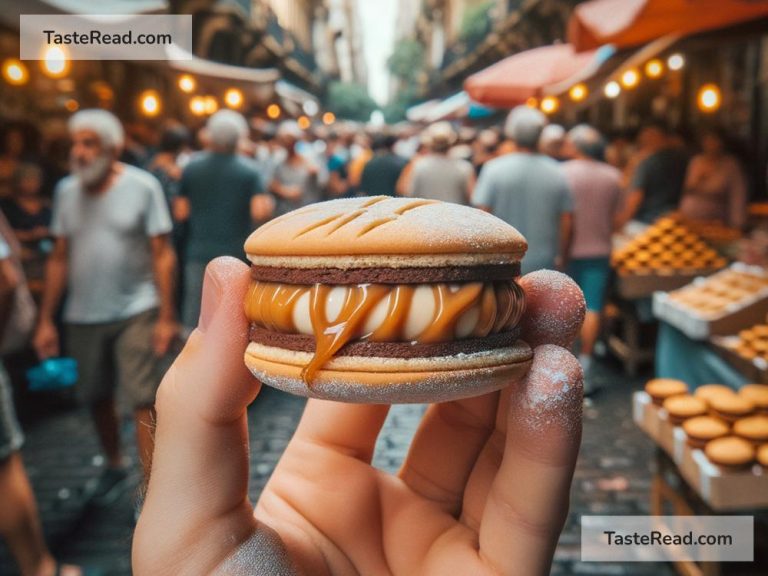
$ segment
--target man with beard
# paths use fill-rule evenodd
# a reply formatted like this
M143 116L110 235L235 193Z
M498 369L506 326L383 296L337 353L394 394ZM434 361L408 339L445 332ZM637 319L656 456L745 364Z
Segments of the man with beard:
M120 444L119 423L115 403L115 387L119 382L134 413L139 454L146 476L153 448L153 407L165 360L178 331L172 297L176 260L170 241L172 223L160 183L149 173L118 161L124 141L123 127L115 116L105 110L84 110L74 115L68 124L73 146L70 155L71 175L61 181L56 190L51 229L56 244L46 266L45 288L33 343L40 358L60 355L60 343L54 317L63 292L67 291L64 313L64 351L77 360L79 372L78 390L84 403L89 406L106 459L106 468L93 490L93 502L106 505L119 495L127 474Z

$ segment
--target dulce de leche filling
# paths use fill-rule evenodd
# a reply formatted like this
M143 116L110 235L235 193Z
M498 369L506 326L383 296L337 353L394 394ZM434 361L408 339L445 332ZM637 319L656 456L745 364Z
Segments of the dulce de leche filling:
M474 282L459 284L413 284L303 285L252 281L245 300L245 313L248 321L269 330L284 333L314 335L316 344L313 359L302 371L302 378L309 384L316 372L350 341L432 343L483 337L515 328L522 315L525 307L523 291L513 280L493 282Z

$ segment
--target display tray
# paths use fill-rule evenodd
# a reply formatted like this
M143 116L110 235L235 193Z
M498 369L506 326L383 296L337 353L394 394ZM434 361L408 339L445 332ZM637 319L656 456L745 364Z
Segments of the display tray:
M739 301L731 303L723 310L715 314L705 315L690 307L684 306L672 298L670 293L656 292L653 297L653 308L654 316L678 329L693 340L705 340L711 336L733 334L754 324L756 319L765 317L768 312L768 285L743 298ZM767 273L761 268L736 264L707 277L698 277L692 281L693 285L703 286L723 275L733 271L764 279Z
M768 384L768 361L759 357L752 360L746 358L737 353L733 348L734 344L738 342L738 336L714 336L709 339L711 345L714 350L748 380L755 383Z
M698 277L707 276L717 271L716 269L692 269L690 270L672 270L668 272L629 274L617 273L617 292L623 299L636 299L650 297L657 291L671 291L682 287L688 284Z
M681 474L692 489L712 508L717 511L751 510L768 507L768 472L758 465L743 471L725 472L708 460L702 450L692 448L687 444L685 433L681 427L672 425L667 419L666 411L653 403L649 395L642 390L633 394L633 418L636 424L673 459Z

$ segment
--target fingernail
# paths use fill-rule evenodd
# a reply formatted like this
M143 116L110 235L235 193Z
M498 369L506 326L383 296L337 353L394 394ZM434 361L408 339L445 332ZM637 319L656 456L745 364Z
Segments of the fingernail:
M201 310L198 323L198 327L201 331L205 332L213 320L222 298L222 288L215 276L207 270L206 271L203 286L201 306Z

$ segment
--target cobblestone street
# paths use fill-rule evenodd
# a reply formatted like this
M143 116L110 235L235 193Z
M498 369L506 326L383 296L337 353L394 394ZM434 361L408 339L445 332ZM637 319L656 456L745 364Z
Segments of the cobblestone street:
M128 490L109 507L98 509L84 503L85 485L98 476L101 462L95 437L84 413L74 410L27 420L24 458L37 495L47 538L57 556L64 560L95 567L110 575L121 576L130 574L130 548L133 523L134 490ZM648 514L652 451L652 445L631 422L630 392L642 383L622 377L611 367L601 366L596 371L596 378L610 385L585 406L584 436L580 459L573 486L571 512L557 551L552 574L627 575L670 575L674 573L667 565L650 564L621 565L581 563L579 557L579 517L583 514ZM249 412L251 447L251 497L257 498L288 441L303 408L304 400L265 388ZM422 406L396 406L391 412L380 438L374 465L393 471L399 466L423 410ZM7 550L0 543L0 575L14 575ZM133 439L132 426L126 423L124 438ZM135 460L135 448L129 443L128 455Z

